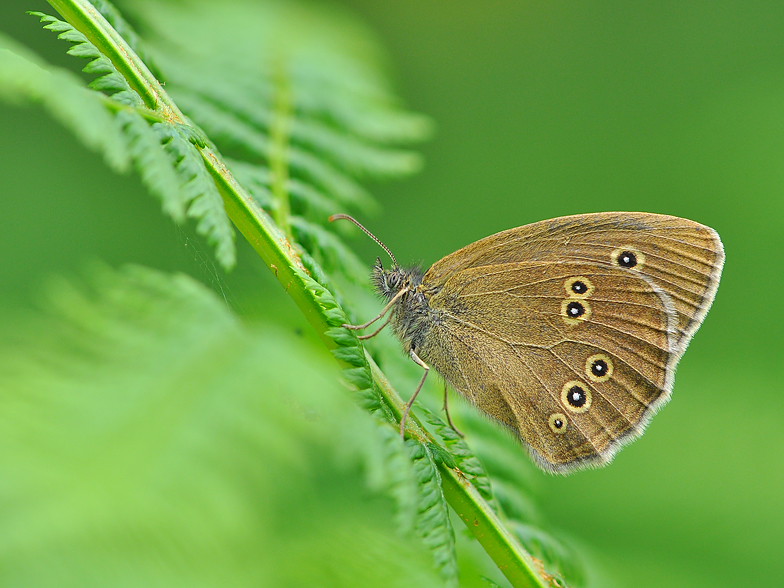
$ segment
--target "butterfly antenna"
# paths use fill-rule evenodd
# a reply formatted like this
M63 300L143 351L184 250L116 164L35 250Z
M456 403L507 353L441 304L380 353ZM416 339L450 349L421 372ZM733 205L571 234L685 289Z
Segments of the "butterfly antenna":
M349 215L345 214L335 214L330 216L328 220L331 222L342 219L351 221L363 231L380 246L385 250L392 260L394 265L398 265L394 256L388 247L386 246L366 228L355 219Z

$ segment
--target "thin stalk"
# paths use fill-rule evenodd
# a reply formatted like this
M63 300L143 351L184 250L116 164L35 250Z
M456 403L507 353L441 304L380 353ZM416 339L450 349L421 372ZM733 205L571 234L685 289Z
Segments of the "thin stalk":
M257 252L295 302L329 349L336 348L335 342L325 334L328 327L326 316L313 293L306 286L307 271L287 238L265 212L257 206L252 198L233 177L217 151L209 146L197 147L223 198L227 214L234 224ZM105 55L110 59L118 71L125 76L130 86L141 96L148 107L169 122L184 124L187 119L140 58L88 0L48 0L64 19L81 32Z
M273 80L274 80L273 118L270 128L271 150L269 163L272 174L272 183L271 190L275 198L276 207L272 214L278 226L287 236L291 236L289 220L290 214L289 196L287 186L289 174L288 165L289 130L291 118L291 91L284 59L275 60Z
M447 467L442 461L438 466L440 471L444 496L448 503L514 587L536 587L547 586L546 579L539 576L538 571L541 567L536 565L533 559L508 530L504 524L476 489L459 469ZM384 398L392 408L396 417L400 419L405 402L397 393L368 353L365 353L375 380ZM408 419L416 424L415 433L424 442L436 442L414 414L410 413ZM412 427L407 427L407 431L411 432Z
M57 10L65 20L86 36L113 64L118 71L127 81L132 89L138 93L148 108L162 113L165 119L171 122L183 122L183 115L142 60L128 45L122 37L95 8L88 0L47 0L51 6Z

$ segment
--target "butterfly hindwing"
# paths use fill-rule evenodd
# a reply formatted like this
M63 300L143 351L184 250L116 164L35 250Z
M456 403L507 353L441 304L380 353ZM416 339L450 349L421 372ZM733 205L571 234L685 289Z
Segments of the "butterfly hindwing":
M521 262L475 267L456 272L428 302L439 317L419 354L480 409L516 430L542 466L558 471L609 460L621 443L641 432L651 412L668 398L672 378L671 351L675 330L676 314L666 296L649 280L620 268L584 262ZM570 315L570 304L577 316Z

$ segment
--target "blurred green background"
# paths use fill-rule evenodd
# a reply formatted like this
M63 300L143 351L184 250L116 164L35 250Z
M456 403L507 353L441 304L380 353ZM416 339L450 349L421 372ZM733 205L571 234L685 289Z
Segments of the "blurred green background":
M541 504L551 522L582 546L609 586L728 586L773 585L784 576L784 464L784 412L777 383L782 362L784 320L779 308L784 281L782 235L784 176L784 4L775 2L635 3L438 2L347 0L339 5L357 14L376 30L389 51L391 72L408 107L431 116L439 127L434 140L424 146L427 164L423 173L408 181L371 187L383 204L383 214L363 221L393 250L399 260L430 263L465 244L503 229L555 216L595 211L638 210L684 216L716 228L725 243L727 260L716 303L680 364L672 402L654 419L645 436L621 452L610 467L565 477L538 476ZM130 261L165 270L184 270L216 289L240 315L305 324L250 248L241 245L238 269L224 277L211 260L209 248L161 216L158 203L145 195L137 177L118 177L37 109L0 108L0 210L3 259L0 299L7 309L25 304L49 274L77 272L88 260L99 259L114 266ZM0 27L57 64L70 63L52 34L42 34L36 21L20 14L22 9L46 9L46 4L13 2L0 5ZM369 264L379 252L370 241L357 239L354 247ZM82 171L88 164L103 170L85 178Z

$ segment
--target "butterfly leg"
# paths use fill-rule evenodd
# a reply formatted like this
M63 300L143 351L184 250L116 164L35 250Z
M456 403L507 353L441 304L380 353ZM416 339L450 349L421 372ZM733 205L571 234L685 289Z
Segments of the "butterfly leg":
M400 434L402 439L405 434L405 425L410 409L422 387L430 369L428 365L411 349L409 353L412 360L424 369L424 373L417 387L409 400L405 406L401 416L400 427Z
M390 312L385 322L372 333L367 335L363 335L356 337L360 340L366 340L371 338L375 336L379 333L388 325L391 320L393 316L393 312Z
M342 324L341 327L352 330L360 330L369 326L383 317L403 295L410 291L408 288L402 288L387 304L377 316L364 324L358 325ZM372 336L378 333L378 331L376 331ZM383 325L385 326L389 321Z
M461 431L456 428L452 421L451 416L449 412L448 405L448 385L445 379L444 384L444 405L443 405L447 420L449 425L457 435L458 435L462 438L466 437Z

